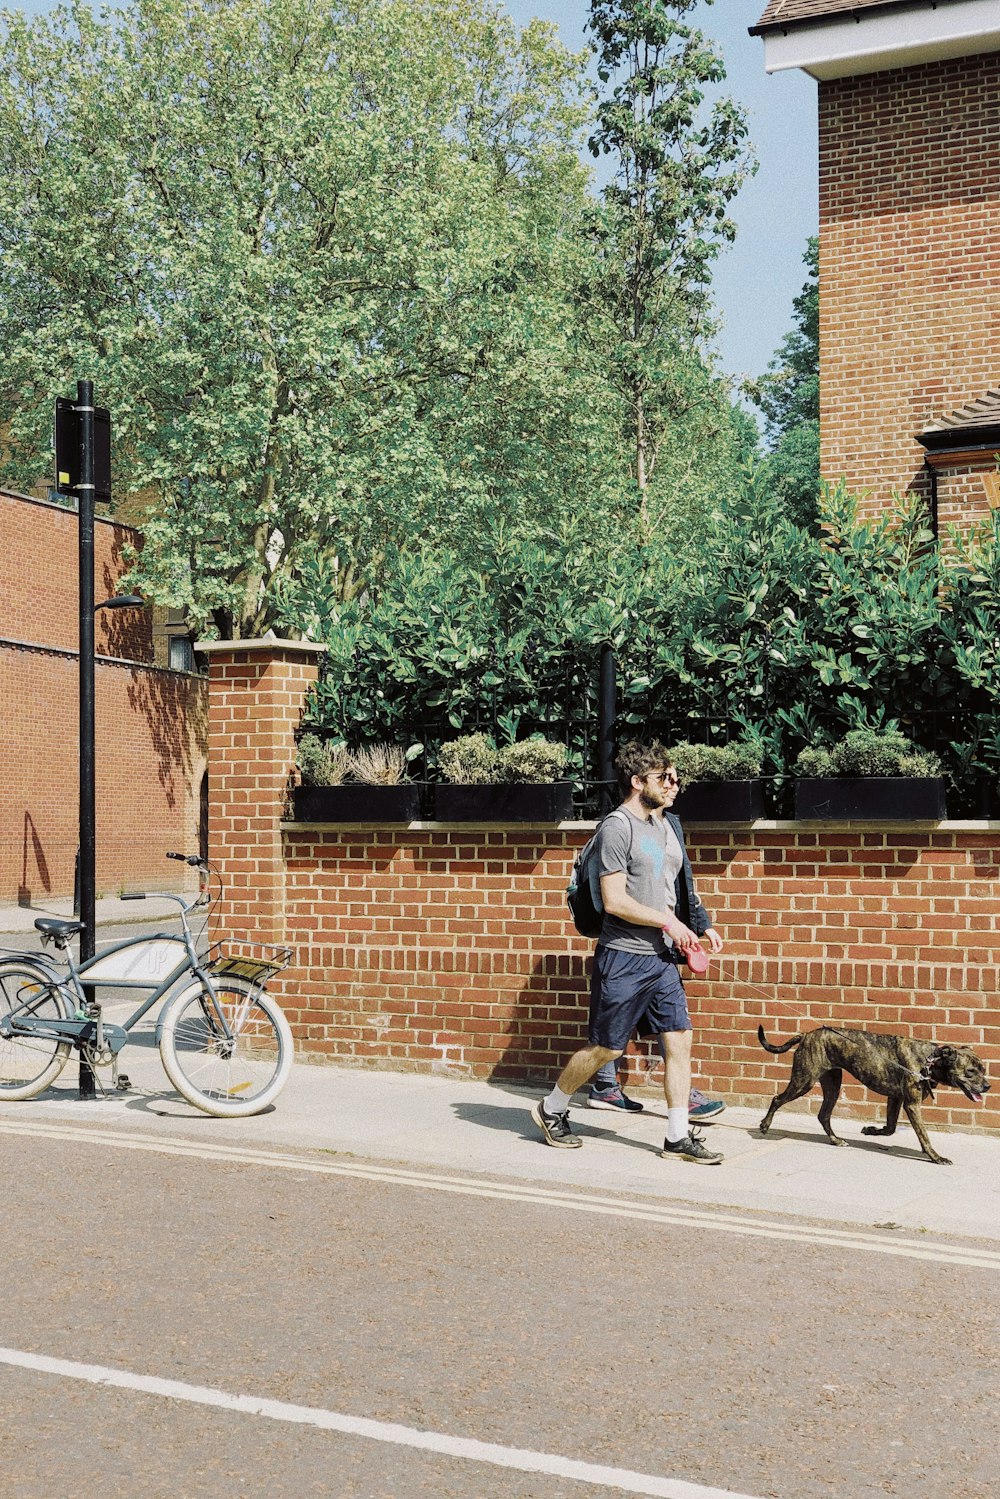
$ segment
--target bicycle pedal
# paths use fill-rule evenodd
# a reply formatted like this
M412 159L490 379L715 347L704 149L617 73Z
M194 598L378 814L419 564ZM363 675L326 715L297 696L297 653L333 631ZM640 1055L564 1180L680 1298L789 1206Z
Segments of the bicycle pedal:
M126 1092L132 1090L132 1085L129 1077L124 1074L119 1074L115 1085L118 1092Z

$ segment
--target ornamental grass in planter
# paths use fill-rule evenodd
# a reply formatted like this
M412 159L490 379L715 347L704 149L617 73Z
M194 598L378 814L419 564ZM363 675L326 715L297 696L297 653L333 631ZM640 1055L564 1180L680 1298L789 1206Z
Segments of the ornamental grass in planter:
M795 817L802 820L939 821L947 815L944 778L939 757L914 745L901 732L891 728L884 730L863 729L851 730L840 744L827 748L806 748L795 763Z
M437 763L444 780L436 788L437 818L441 821L510 822L559 822L572 816L572 782L560 779L569 755L564 745L536 737L498 749L491 737L480 733L462 737L441 746Z
M764 815L763 781L760 776L764 752L758 742L751 740L719 746L692 744L683 740L667 752L678 771L680 787L673 809L683 821L715 821L752 822Z
M295 820L317 822L411 822L419 816L419 789L406 775L407 762L423 747L414 745L408 753L397 746L376 744L350 752L345 745L324 743L316 735L308 734L300 739L297 760L302 783L293 790Z

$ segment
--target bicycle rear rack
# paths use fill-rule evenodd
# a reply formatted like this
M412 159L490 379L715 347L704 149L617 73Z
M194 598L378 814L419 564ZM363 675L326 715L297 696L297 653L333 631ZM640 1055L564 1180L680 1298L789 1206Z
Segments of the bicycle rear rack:
M261 989L274 976L287 967L294 960L294 951L291 947L246 943L235 943L225 939L213 944L208 951L207 960L203 965L209 976L221 978L229 977L242 979Z

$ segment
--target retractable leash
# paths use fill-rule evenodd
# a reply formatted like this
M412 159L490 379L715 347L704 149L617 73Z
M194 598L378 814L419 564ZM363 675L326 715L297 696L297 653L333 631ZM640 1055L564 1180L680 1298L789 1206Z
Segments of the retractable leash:
M697 943L690 947L684 959L691 972L700 976L707 972L710 962L710 954ZM734 975L732 982L739 983L741 987L753 991L760 998L769 1003L773 1002L775 995L766 993L763 989L749 981L740 979Z
M774 1001L774 993L768 994L760 987L747 980L734 980L734 982L740 982L743 987L754 992L756 996L770 1003Z
M689 969L692 975L701 976L708 972L712 956L699 942L695 942L682 954L682 961ZM769 1002L773 1000L773 994L767 994L759 987L748 981L734 979L733 982L740 982L743 987L755 991L757 996Z
M681 953L680 962L689 967L692 974L700 976L707 972L710 961L710 954L703 948L699 942L695 941L685 950L678 949ZM663 933L668 942L673 943L668 928L663 927Z
M707 972L710 962L710 954L696 941L684 952L684 961L693 975L702 975Z

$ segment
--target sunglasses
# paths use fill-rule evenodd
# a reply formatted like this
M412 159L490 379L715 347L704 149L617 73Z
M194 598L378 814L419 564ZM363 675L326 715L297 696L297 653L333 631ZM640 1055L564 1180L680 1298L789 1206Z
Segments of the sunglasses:
M679 785L679 777L676 772L653 773L649 777L655 780L661 785Z

